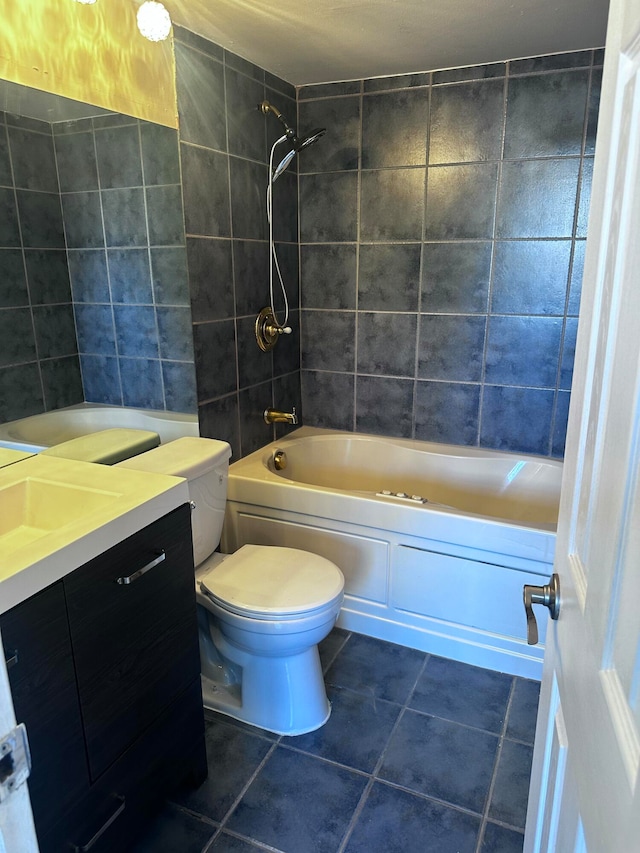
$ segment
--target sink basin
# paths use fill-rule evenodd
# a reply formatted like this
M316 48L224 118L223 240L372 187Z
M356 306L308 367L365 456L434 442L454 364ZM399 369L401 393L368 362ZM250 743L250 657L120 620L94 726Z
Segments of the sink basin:
M0 504L2 511L0 518L0 554L6 555L58 529L114 502L120 497L120 493L86 488L32 477L17 482L0 489Z
M40 454L0 467L0 614L63 577L86 562L189 500L188 484L181 478L53 457Z

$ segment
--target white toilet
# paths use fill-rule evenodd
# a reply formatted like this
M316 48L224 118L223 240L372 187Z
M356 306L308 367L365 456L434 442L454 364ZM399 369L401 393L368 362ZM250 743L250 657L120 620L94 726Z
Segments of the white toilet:
M332 562L306 551L273 546L246 545L230 556L214 552L219 544L225 512L230 447L226 442L186 436L119 463L119 467L163 473L187 478L193 507L192 521L204 706L278 734L296 735L315 730L325 723L330 714L317 645L333 628L343 600L344 576Z

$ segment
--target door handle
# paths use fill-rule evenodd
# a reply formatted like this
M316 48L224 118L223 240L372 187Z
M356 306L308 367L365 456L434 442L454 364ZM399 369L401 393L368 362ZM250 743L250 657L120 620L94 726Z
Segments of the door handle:
M527 623L527 641L530 646L538 643L538 631L536 619L533 610L533 604L541 604L547 607L553 620L557 620L560 612L560 582L558 573L554 573L550 579L549 584L543 586L523 585L523 598Z

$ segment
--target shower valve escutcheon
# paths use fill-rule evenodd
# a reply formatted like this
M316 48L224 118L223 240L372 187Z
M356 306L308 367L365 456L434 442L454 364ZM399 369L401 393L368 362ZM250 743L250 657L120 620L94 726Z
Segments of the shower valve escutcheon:
M527 641L530 646L538 643L538 628L533 609L533 604L541 604L547 607L553 620L557 620L560 612L560 582L558 573L554 573L550 579L549 584L543 586L523 585L523 598L527 623Z
M272 310L269 306L261 310L256 320L255 327L255 334L257 343L260 349L264 352L268 352L273 349L281 334L291 334L292 330L290 326L282 326L277 324Z

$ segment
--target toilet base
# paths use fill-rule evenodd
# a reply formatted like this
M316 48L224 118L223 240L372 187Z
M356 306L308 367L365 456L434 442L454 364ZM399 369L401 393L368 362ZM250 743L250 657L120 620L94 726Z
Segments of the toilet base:
M302 653L286 658L262 658L252 666L250 661L242 670L241 681L229 684L222 671L220 680L202 674L201 678L204 707L279 735L301 735L318 729L330 718L331 706L326 695L317 646L313 646Z

